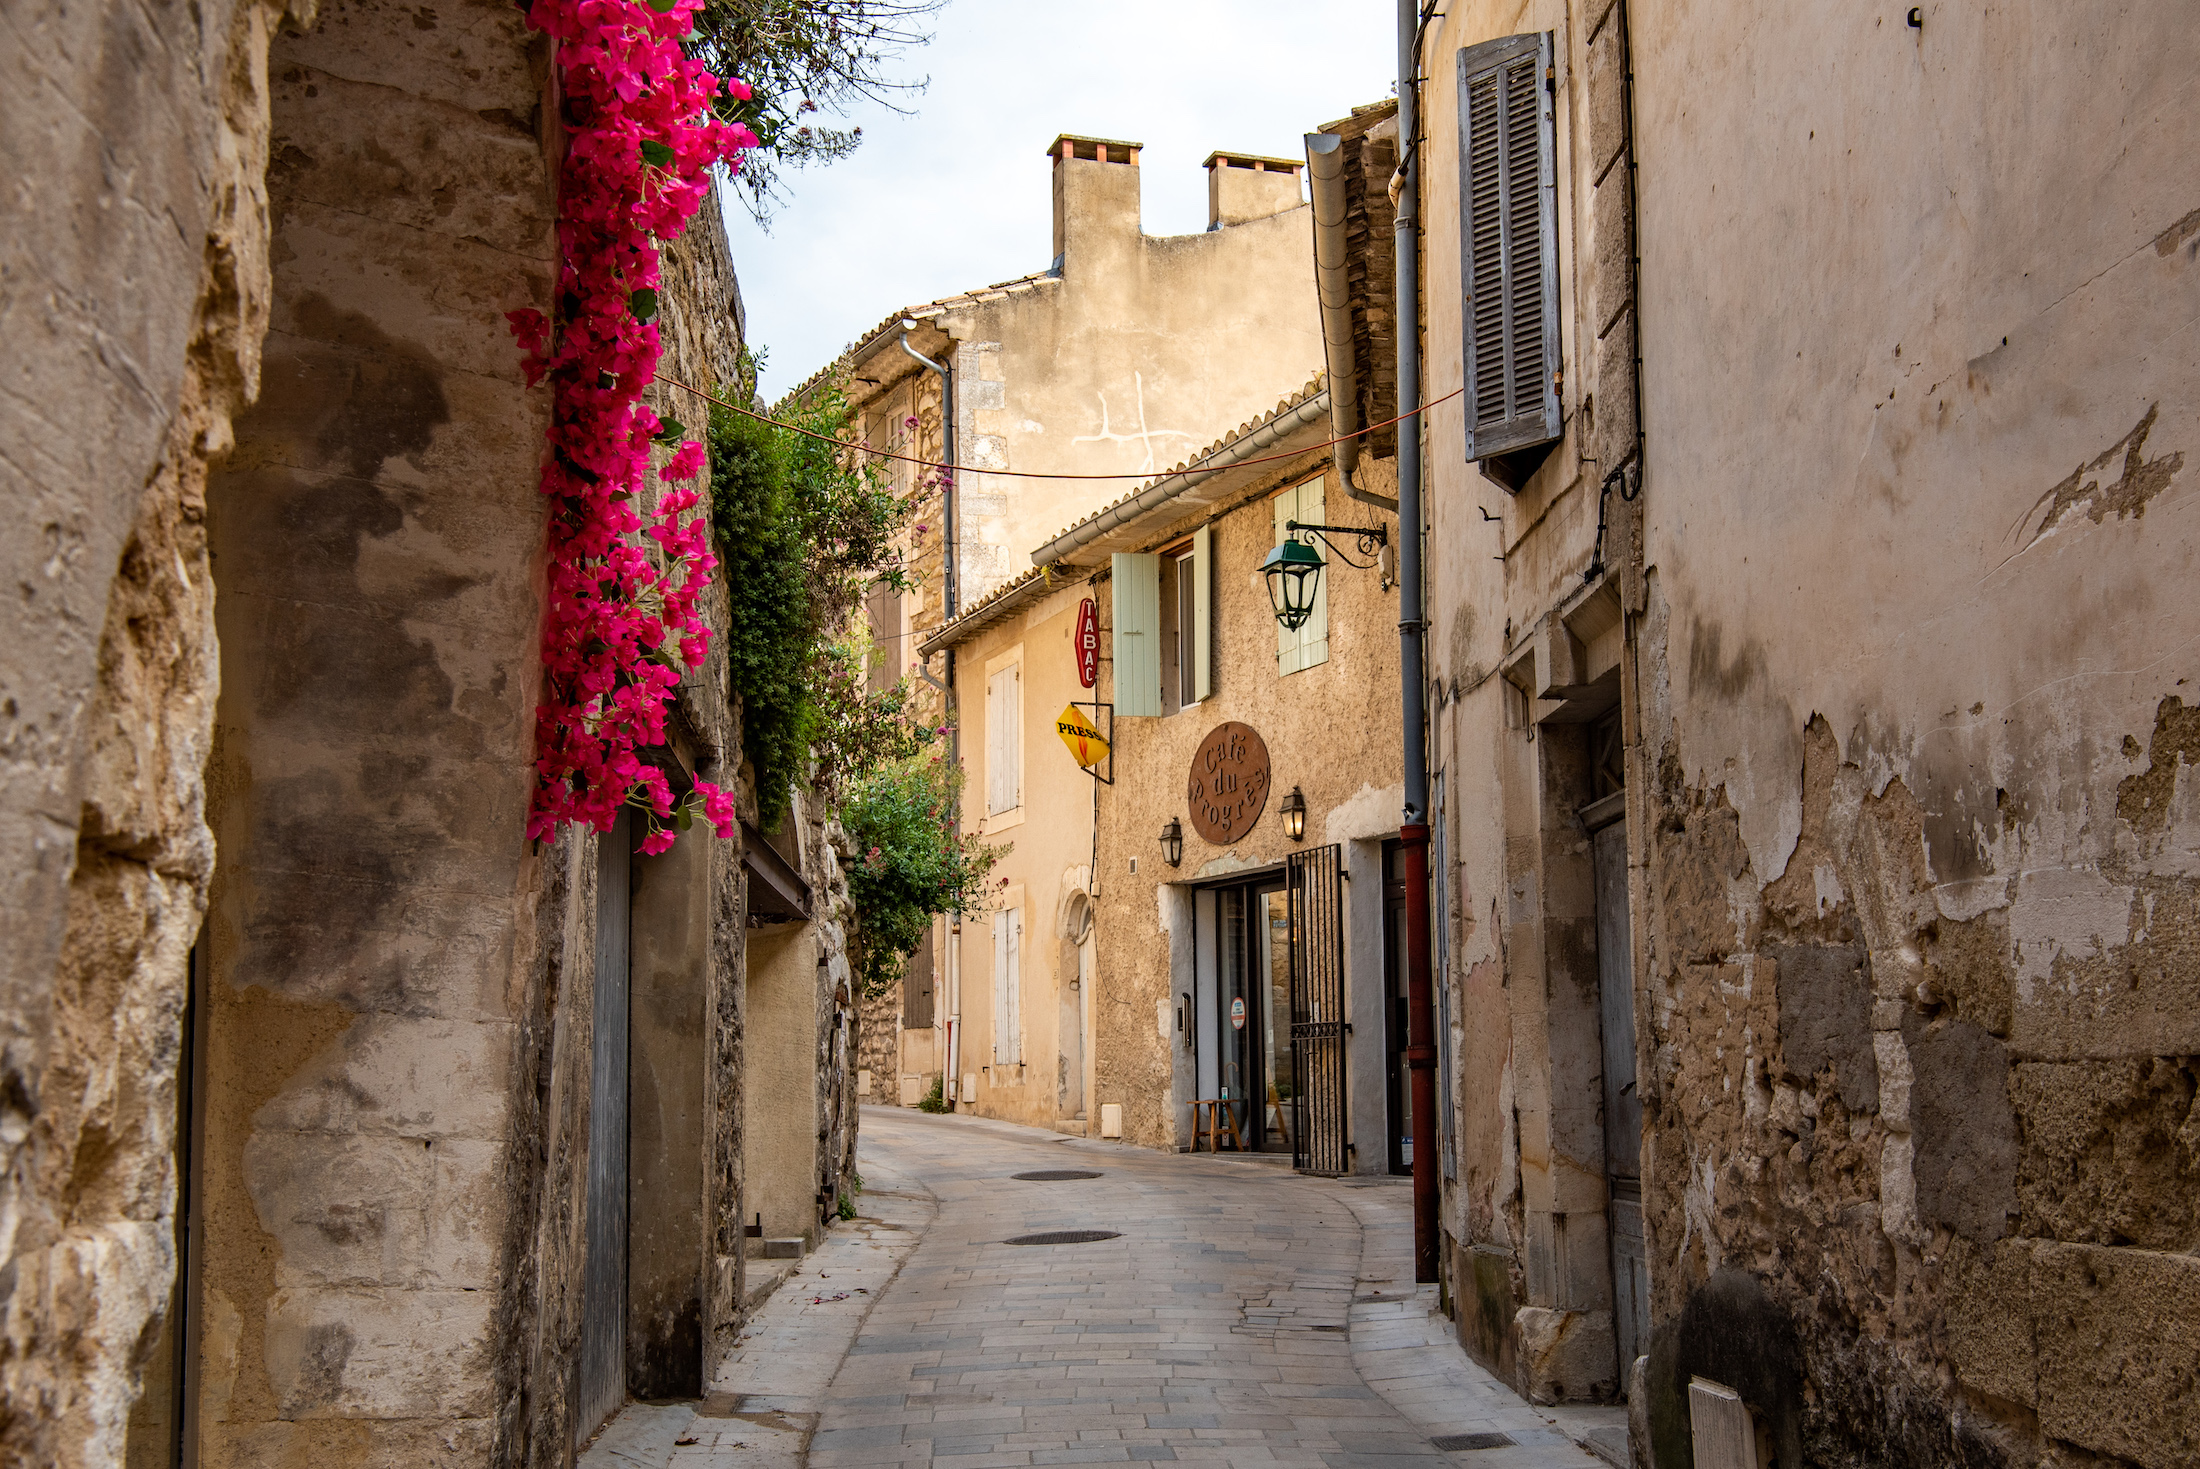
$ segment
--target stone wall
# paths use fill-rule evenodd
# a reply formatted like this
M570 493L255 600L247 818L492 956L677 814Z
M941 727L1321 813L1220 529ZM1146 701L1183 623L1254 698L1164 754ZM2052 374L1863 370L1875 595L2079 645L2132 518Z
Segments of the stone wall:
M12 509L0 551L15 598L0 657L0 959L0 1258L7 1283L0 1309L0 1458L57 1465L116 1463L123 1452L128 1411L174 1281L176 1090L187 962L213 860L201 784L217 679L204 516L207 463L229 447L232 419L256 391L269 294L264 176L268 144L266 50L284 5L218 3L187 8L33 5L10 15L0 122L17 155L0 235L0 320L10 345L6 412L0 415L0 496Z
M1459 1185L1446 1196L1463 1337L1535 1395L1615 1392L1632 1364L1612 1360L1598 1021L1578 728L1586 691L1552 672L1579 655L1613 667L1623 726L1634 1005L1653 1325L1634 1399L1644 1452L1688 1464L1685 1384L1698 1373L1739 1389L1781 1463L2180 1463L2195 1435L2193 1098L2191 740L2188 469L2200 365L2182 329L2199 284L2191 187L2133 159L2188 144L2192 37L2172 4L2125 3L2080 28L2051 6L1984 23L1967 13L1672 18L1592 3L1459 7L1435 37L1428 75L1450 77L1459 46L1539 28L1556 37L1566 437L1510 491L1465 465L1456 411L1431 413L1434 666L1458 864L1444 877L1461 1011ZM1447 91L1428 90L1428 391L1458 386L1456 127ZM1637 361L1647 453L1638 503L1598 491L1635 442ZM1949 128L1993 146L1927 157L1915 140Z

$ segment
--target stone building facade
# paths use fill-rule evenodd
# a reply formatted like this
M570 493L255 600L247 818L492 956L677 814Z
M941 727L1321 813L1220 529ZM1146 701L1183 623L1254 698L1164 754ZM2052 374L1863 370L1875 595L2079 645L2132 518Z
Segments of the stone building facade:
M901 462L888 468L898 491L919 504L907 551L917 586L907 595L872 600L873 677L882 687L911 672L924 683L937 723L953 726L963 768L972 772L987 674L942 642L922 653L927 637L1029 571L1031 547L1131 484L1043 478L1050 474L1143 476L1277 401L1322 361L1310 262L1310 220L1298 162L1219 152L1208 157L1210 229L1181 237L1149 236L1140 227L1139 144L1064 135L1049 143L1054 259L1043 272L894 313L836 361L866 442L895 453L973 467L954 478ZM1056 1085L991 1093L993 1042L964 1059L957 1034L963 1005L992 982L990 950L976 971L964 971L951 924L942 922L896 998L872 1002L863 1045L876 1101L913 1104L937 1082L948 1100L1049 1126L1058 1120ZM967 827L1027 848L996 873L1022 892L1029 932L1052 931L1072 896L1065 873L1090 866L1091 816L1080 804L1074 829L1040 831L1021 820L1019 803L990 804L974 774L967 796L981 803ZM1038 987L1031 1015L1054 1004L1056 946L1049 943L1030 955L1024 983ZM908 353L913 350L952 373L952 426L943 416L949 385ZM959 1097L965 1075L977 1079L978 1102ZM1058 843L1085 854L1055 862Z
M1093 1097L1120 1116L1119 1135L1130 1144L1169 1149L1215 1145L1205 1126L1223 1122L1222 1148L1291 1153L1310 1171L1333 1174L1403 1172L1413 1155L1403 1089L1401 908L1391 901L1402 790L1395 587L1386 551L1395 520L1343 493L1332 448L1329 388L1318 379L1180 467L1063 532L1037 553L1059 576L1083 571L1096 595L1107 656L1098 693L1114 707L1114 781L1098 794ZM1385 546L1332 534L1314 617L1298 630L1281 630L1259 567L1293 521L1379 531ZM1395 489L1395 460L1362 458L1356 483L1377 498Z
M1640 1463L1691 1463L1691 1379L1723 1382L1747 1404L1772 1463L2184 1465L2200 1442L2200 1164L2195 1153L2193 667L2191 452L2200 439L2200 203L2187 176L2200 41L2181 5L2141 0L2075 16L2062 8L1674 12L1612 0L1539 0L1454 4L1424 30L1420 90L1432 753L1441 800L1435 902L1454 1014L1456 1158L1444 1205L1449 1293L1469 1348L1537 1399L1630 1397ZM1505 207L1484 215L1463 170Z
M547 45L510 6L328 6L34 7L6 55L10 138L40 139L8 208L5 312L18 375L1 435L19 601L5 638L7 946L0 1010L5 1088L0 1458L57 1465L559 1463L625 1395L696 1393L742 1320L749 1224L812 1237L850 1183L854 1122L845 895L827 814L810 810L769 858L760 837L688 837L658 858L583 832L535 848L525 838L541 623L545 390L526 389L503 313L550 304L559 137ZM713 204L666 253L667 370L689 381L733 376L740 302ZM664 766L738 784L738 713L715 661L681 686ZM745 1061L752 1004L774 1042L799 1041L796 1084L755 1090ZM724 639L727 601L714 589L705 610Z

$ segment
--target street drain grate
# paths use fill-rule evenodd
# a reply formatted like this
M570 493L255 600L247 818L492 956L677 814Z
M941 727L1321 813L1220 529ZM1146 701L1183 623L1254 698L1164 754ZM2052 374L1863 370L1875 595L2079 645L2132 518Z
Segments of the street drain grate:
M1077 1170L1058 1169L1025 1172L1012 1175L1013 1179L1025 1181L1064 1181L1093 1179L1103 1176L1100 1172Z
M1506 1434L1497 1432L1483 1432L1440 1436L1431 1439L1432 1445L1444 1451L1460 1451L1481 1450L1511 1446L1516 1442Z
M1311 1326L1311 1330L1319 1332L1344 1332L1348 1329L1346 1325L1324 1324Z
M1120 1237L1120 1232L1103 1230L1068 1230L1030 1234L1014 1237L1003 1242L1010 1245L1024 1246L1078 1244L1103 1241Z

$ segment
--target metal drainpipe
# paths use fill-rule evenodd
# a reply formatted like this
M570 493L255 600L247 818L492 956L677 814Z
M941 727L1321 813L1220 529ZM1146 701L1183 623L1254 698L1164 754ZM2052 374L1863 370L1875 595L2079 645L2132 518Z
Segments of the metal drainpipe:
M1422 417L1402 423L1398 439L1399 500L1400 636L1405 798L1401 835L1404 872L1409 1014L1407 1060L1410 1071L1415 1279L1423 1284L1439 1280L1439 1165L1434 1072L1437 1055L1430 950L1428 848L1428 782L1424 724L1423 605ZM1398 344L1397 394L1401 412L1421 407L1418 254L1418 116L1419 20L1417 0L1397 0L1398 93L1402 183L1394 223Z
M904 318L899 346L907 355L939 375L942 388L943 461L948 465L943 491L944 620L951 623L959 612L959 553L956 510L958 486L953 466L957 464L954 380L951 366L924 356L911 346L908 334L919 326L915 320ZM945 959L939 978L945 982L947 1009L945 1020L947 1077L942 1094L954 1094L957 1106L968 1106L969 1100L960 1096L959 1054L960 944L956 924L951 920L945 924ZM955 648L946 649L945 685L948 719L950 764L959 769L959 701L957 691ZM956 834L960 834L960 806L955 810Z

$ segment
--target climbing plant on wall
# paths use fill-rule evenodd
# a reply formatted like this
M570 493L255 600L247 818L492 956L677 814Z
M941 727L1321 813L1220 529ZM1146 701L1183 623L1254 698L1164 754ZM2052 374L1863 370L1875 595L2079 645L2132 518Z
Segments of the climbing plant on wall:
M703 0L534 0L529 23L551 36L568 140L559 186L560 267L554 319L531 309L509 314L531 385L549 380L554 403L541 490L551 501L543 695L537 711L537 789L526 827L531 838L550 839L567 822L608 831L622 805L638 807L648 828L641 849L662 852L698 816L730 836L735 813L731 793L700 779L676 804L668 779L637 752L664 743L666 708L683 670L702 663L709 637L696 605L716 564L696 488L667 489L646 519L639 509L653 446L676 447L659 473L666 482L693 481L706 466L703 446L639 401L659 362L659 241L678 236L708 194L710 171L758 144L754 132L712 110L722 92L744 100L745 83L721 79L683 49Z
M962 778L961 769L936 752L881 766L855 785L841 816L854 854L847 870L849 893L857 919L856 952L861 989L868 998L883 995L902 979L908 959L926 938L935 915L965 916L979 910L989 869L1011 848L984 844L974 835L958 835Z
M731 688L741 701L743 753L754 765L760 823L775 826L799 780L833 804L852 782L876 767L914 754L934 733L914 722L907 680L873 691L865 675L865 638L859 608L872 588L908 589L908 576L894 538L912 509L896 497L877 460L852 451L851 417L840 381L830 377L805 395L781 405L768 419L714 406L710 418L711 514L725 559L735 635L727 650ZM898 663L906 652L897 646L887 654ZM733 387L720 396L746 396Z

